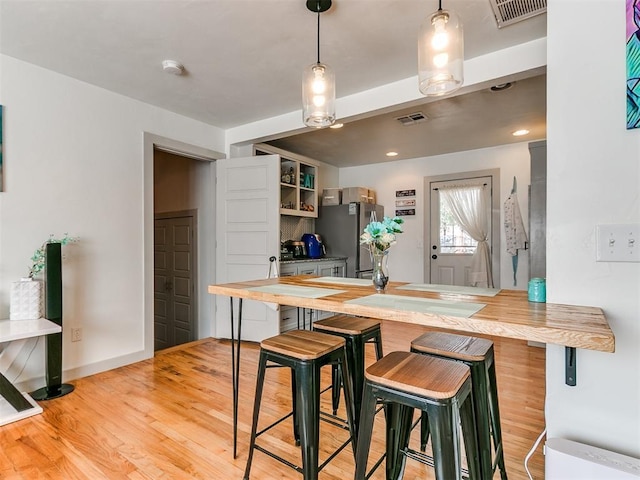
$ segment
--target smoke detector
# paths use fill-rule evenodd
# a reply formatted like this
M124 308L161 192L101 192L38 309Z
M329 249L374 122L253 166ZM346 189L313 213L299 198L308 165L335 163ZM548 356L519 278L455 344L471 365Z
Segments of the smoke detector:
M162 63L163 70L164 72L176 75L182 75L184 71L183 65L176 61L172 60L164 60Z

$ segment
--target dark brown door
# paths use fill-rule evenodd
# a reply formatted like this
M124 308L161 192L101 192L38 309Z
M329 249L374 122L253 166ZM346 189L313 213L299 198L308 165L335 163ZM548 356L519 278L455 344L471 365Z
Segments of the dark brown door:
M155 219L154 250L154 350L159 350L195 340L197 336L195 321L196 304L195 299L195 273L194 220L192 216Z

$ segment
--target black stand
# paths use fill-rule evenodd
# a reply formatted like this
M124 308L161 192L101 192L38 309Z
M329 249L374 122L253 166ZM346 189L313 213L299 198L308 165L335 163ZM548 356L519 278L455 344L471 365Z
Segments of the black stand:
M62 270L61 243L47 243L45 261L45 317L52 322L62 327ZM46 356L46 370L45 374L46 386L29 393L34 400L47 400L60 397L73 391L74 386L69 384L62 384L62 332L46 336L45 352Z

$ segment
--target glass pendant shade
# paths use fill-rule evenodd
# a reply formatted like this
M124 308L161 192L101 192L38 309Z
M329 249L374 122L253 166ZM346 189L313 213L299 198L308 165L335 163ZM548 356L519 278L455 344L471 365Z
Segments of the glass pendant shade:
M303 120L304 124L311 127L320 128L326 127L332 125L335 121L336 117L335 110L335 76L333 70L325 64L318 62L308 66L303 73L302 86L303 108Z
M463 63L464 53L463 28L459 16L453 12L440 9L428 17L421 27L418 44L419 89L422 94L429 96L440 96L449 94L460 88L463 83Z

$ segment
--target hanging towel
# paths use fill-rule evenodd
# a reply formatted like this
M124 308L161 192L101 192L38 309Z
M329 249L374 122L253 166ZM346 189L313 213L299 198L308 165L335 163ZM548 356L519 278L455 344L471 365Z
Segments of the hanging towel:
M514 286L518 285L516 277L518 262L518 250L525 249L528 238L524 226L519 206L516 189L515 178L514 179L514 187L511 193L506 200L504 205L505 217L504 221L506 241L506 250L512 257L512 263L514 275Z

